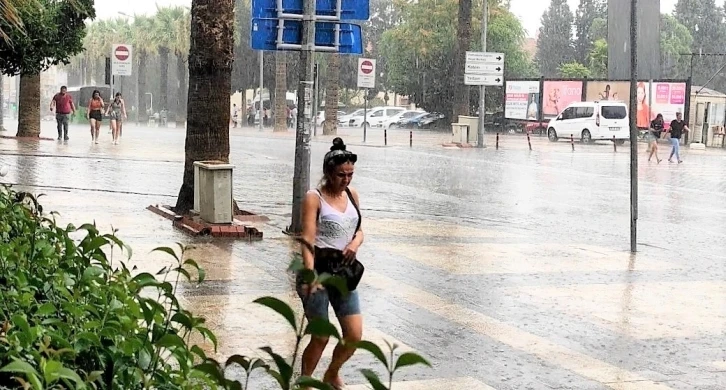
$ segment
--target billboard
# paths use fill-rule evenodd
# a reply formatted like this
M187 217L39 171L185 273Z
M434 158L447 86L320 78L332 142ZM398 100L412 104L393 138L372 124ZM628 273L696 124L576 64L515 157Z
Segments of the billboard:
M543 85L543 106L542 110L545 118L549 119L555 117L570 104L574 102L581 102L582 96L583 81L545 81Z
M586 91L586 101L599 101L614 100L621 101L628 105L630 84L626 81L588 81Z
M539 111L540 81L506 81L505 118L509 119L534 120L538 120Z
M651 102L650 111L653 118L659 113L663 115L666 127L668 128L672 120L674 120L677 112L684 113L686 98L686 83L654 82L651 85Z

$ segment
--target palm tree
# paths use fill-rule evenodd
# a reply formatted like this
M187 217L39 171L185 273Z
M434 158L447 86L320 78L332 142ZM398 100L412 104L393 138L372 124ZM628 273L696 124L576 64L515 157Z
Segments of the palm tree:
M135 52L137 64L136 68L137 82L137 122L148 122L148 116L145 96L147 92L146 76L149 55L157 51L157 43L153 38L152 32L153 20L146 16L136 16L135 14L132 29L131 37Z
M276 68L275 87L275 121L274 132L280 132L287 131L287 101L286 97L287 87L287 63L286 58L288 54L284 51L279 51L275 53Z
M193 163L197 161L214 160L229 161L230 144L229 139L229 96L231 88L231 73L234 60L234 12L232 0L193 0L191 11L191 32L189 62L189 90L187 114L188 120L186 133L184 177L175 208L176 213L185 214L194 207L194 174Z
M336 53L330 56L330 60L328 64L327 75L325 98L325 119L323 129L323 135L332 135L337 134L337 114L339 102L340 76L340 67L341 63L340 54Z
M175 44L176 37L174 36L177 20L183 18L184 8L180 7L169 7L159 8L157 5L157 13L154 19L153 35L158 44L158 52L160 59L160 93L159 102L161 110L169 111L168 94L168 79L169 57L172 48Z
M178 7L183 11L176 14L176 18L174 21L174 37L172 48L176 57L176 68L178 84L177 86L178 90L176 94L177 98L176 119L175 118L176 127L184 127L186 122L187 98L188 90L187 75L189 50L190 28L191 23L190 14L186 8Z

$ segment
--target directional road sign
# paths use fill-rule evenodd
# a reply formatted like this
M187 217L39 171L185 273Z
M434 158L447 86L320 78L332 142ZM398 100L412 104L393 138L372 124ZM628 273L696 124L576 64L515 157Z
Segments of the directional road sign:
M353 24L328 22L316 22L315 33L315 39L316 51L333 51L335 39L335 28L336 24L340 26L339 49L337 52L343 54L362 54L363 50L361 26ZM279 49L277 39L278 19L260 19L254 18L252 24L251 47L255 50L267 50L271 51L284 50L297 50L295 49ZM282 44L300 45L302 41L302 22L294 20L285 20L284 24Z
M468 74L496 75L497 74L502 75L504 69L503 65L482 63L478 63L466 63L465 68L465 73Z
M474 52L466 51L466 63L470 63L499 64L504 64L504 53L482 52Z
M339 20L343 21L348 20L369 20L369 0L340 0L341 4L341 14ZM277 18L277 0L253 0L252 5L252 18ZM316 16L336 16L337 0L316 0ZM282 0L282 9L285 14L303 14L303 0Z
M465 74L465 85L488 86L503 86L504 77L500 75L483 75L469 74Z
M112 75L117 76L132 76L132 46L127 44L113 44L111 52L111 65Z

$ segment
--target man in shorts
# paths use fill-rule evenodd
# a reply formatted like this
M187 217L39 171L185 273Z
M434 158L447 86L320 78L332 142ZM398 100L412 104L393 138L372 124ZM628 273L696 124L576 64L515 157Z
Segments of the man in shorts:
M59 142L62 138L66 141L69 141L68 132L70 115L75 114L75 107L71 95L67 93L67 86L62 86L59 93L54 96L50 104L50 110L51 112L55 111L57 124L58 140Z

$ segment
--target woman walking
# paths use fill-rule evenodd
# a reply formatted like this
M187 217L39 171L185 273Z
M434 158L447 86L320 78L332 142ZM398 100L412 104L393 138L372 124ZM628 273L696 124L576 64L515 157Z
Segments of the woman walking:
M676 112L676 118L671 123L669 128L666 132L670 134L671 139L672 149L668 162L672 164L674 155L678 164L684 163L683 162L680 157L680 140L683 134L688 132L689 130L688 126L685 123L682 118L682 113Z
M648 161L650 162L653 156L655 155L658 165L662 160L658 156L657 152L658 150L658 142L664 129L664 120L662 114L659 113L653 121L651 121L650 128L646 137L647 137L649 146L649 154Z
M89 120L92 139L92 142L98 143L98 139L103 116L104 102L98 90L94 90L92 96L92 97L89 101L87 109L87 119Z
M322 254L332 251L336 252L348 263L355 262L358 249L363 242L364 237L360 227L359 197L357 192L349 186L353 176L357 155L346 150L346 146L341 138L335 138L329 152L324 156L323 167L324 176L318 189L309 191L306 195L302 210L303 226L302 238L305 244L302 248L304 267L308 269L323 269L330 266L332 260ZM341 327L345 344L338 344L334 350L332 360L323 377L323 382L327 383L335 389L342 389L344 385L339 373L342 366L354 354L355 348L350 345L360 341L362 336L362 320L358 293L355 289L345 296L332 289L324 289L319 285L304 284L299 273L297 283L297 292L302 300L307 319L319 318L328 319L328 305L333 307ZM315 370L329 339L313 336L302 355L302 375L311 376Z
M121 93L116 93L114 100L110 103L106 111L106 115L110 116L111 127L112 131L112 141L114 145L118 144L121 133L121 129L123 124L123 120L127 118L125 106L125 103L122 97Z

